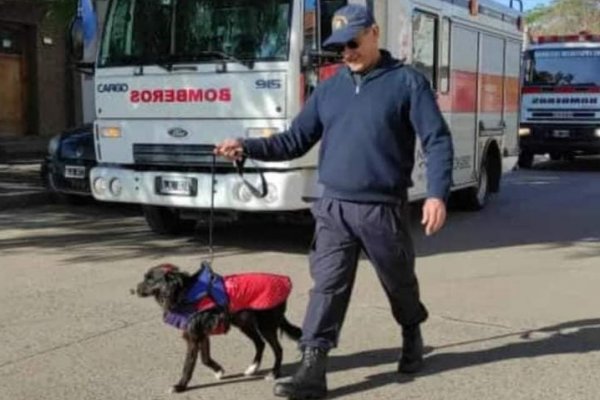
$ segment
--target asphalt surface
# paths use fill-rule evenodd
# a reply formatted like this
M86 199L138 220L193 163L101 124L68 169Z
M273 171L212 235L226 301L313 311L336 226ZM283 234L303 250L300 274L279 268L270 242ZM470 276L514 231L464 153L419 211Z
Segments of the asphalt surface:
M10 163L0 163L0 210L3 210L47 204L53 202L53 196L44 188L40 174L40 170L41 160L17 160Z
M600 186L598 182L600 159L589 159L573 163L543 162L531 170L514 172L506 176L501 191L481 213L451 212L447 226L433 238L425 238L418 224L418 209L413 221L419 259L418 268L423 299L432 316L423 326L427 348L426 369L415 376L398 376L395 371L401 337L371 265L362 259L339 347L332 352L329 362L329 398L454 400L473 399L555 399L596 400L600 391L600 316L598 311L600 271ZM151 301L128 294L149 267L165 260L192 272L207 255L206 232L202 228L192 237L163 238L149 233L137 209L94 204L76 208L53 204L39 207L21 207L0 211L0 400L57 399L270 399L272 384L259 377L248 378L241 375L253 357L250 342L236 331L213 339L212 354L228 372L221 382L199 363L189 391L179 395L168 394L169 387L179 379L185 348L176 331L162 323L158 307ZM217 226L215 269L224 274L259 270L291 275L294 285L288 308L288 319L300 324L311 286L306 255L311 236L310 228L248 223ZM300 358L294 343L283 337L285 373L293 372ZM262 373L269 367L273 356L266 350Z

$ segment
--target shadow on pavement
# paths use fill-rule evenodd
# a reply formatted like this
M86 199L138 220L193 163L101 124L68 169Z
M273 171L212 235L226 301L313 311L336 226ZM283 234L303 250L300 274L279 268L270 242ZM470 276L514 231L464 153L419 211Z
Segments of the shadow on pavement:
M420 373L412 375L404 375L396 373L396 365L400 351L400 347L395 347L364 351L352 354L337 356L332 354L328 361L328 373L341 372L359 368L366 368L389 364L389 371L382 373L365 376L364 380L345 386L330 389L328 399L339 398L372 390L386 385L407 383L432 375L454 370L474 367L485 364L523 358L529 358L559 354L576 354L600 351L600 319L587 319L567 322L530 331L528 330L508 333L465 342L454 343L426 349L425 368ZM515 342L483 350L464 352L448 352L449 349L466 345L510 338L516 338ZM210 387L235 384L261 379L263 376L246 377L239 374L225 377L222 381L192 386L188 390L196 390ZM289 363L283 366L283 376L293 374L298 367L299 363Z
M418 256L424 257L429 255L526 245L538 245L548 249L578 246L577 251L569 257L594 257L600 255L600 207L596 206L600 194L600 185L593 184L600 169L600 159L577 159L573 162L545 162L537 164L534 169L517 171L504 177L502 192L492 198L488 206L480 212L450 211L448 223L442 231L433 237L424 237L420 222L420 206L413 207L412 222ZM168 237L156 235L149 231L137 207L106 203L96 203L85 206L51 206L16 210L0 213L0 253L26 248L52 249L58 247L69 247L74 250L70 261L79 262L133 258L143 255L161 257L168 255L202 254L208 252L208 228L202 225L193 236ZM216 257L223 257L235 254L268 251L306 255L312 236L312 227L269 222L253 222L217 224L214 234Z
M588 319L572 321L531 331L521 331L467 342L451 344L432 349L432 354L426 355L424 371L414 375L400 375L396 373L396 362L399 352L399 348L390 348L366 351L349 355L331 357L328 371L337 372L355 368L361 368L374 366L382 364L391 364L389 372L366 376L363 381L330 390L329 399L363 392L387 385L405 383L431 375L458 369L474 367L484 364L522 358L530 358L558 354L576 354L600 351L600 319ZM514 336L518 341L489 349L467 352L441 352L448 349L471 343L490 341Z
M141 213L137 207L106 203L99 203L85 206L71 206L59 205L16 210L0 214L0 253L4 254L26 248L52 249L68 247L71 251L69 261L74 263L131 259L141 256L159 257L179 255L195 255L208 254L208 226L202 223L193 234L174 236L163 236L152 233L147 226ZM270 251L289 253L306 254L312 237L312 227L299 225L292 226L271 222L267 224L254 221L249 222L215 223L213 240L216 258L246 253Z
M449 215L447 224L440 233L432 237L425 237L419 224L419 216L420 210L416 209L412 219L418 256L528 245L542 245L545 249L567 248L583 242L588 245L583 249L579 249L572 257L586 258L600 256L600 207L597 207L597 200L600 196L600 186L594 184L599 177L600 167L600 158L588 158L567 162L543 162L535 165L533 169L516 171L505 176L500 193L493 196L485 209L478 212L468 212L452 210Z

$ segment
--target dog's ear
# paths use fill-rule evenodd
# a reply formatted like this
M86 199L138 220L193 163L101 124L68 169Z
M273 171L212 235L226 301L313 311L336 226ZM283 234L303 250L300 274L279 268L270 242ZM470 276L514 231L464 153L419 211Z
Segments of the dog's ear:
M153 268L160 269L163 273L167 274L168 273L174 273L179 272L179 268L176 266L172 264L168 263L163 263Z

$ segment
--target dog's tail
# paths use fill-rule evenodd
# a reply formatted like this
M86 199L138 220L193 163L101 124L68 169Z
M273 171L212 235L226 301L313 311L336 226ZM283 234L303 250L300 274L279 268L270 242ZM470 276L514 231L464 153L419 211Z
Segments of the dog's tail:
M279 327L283 333L291 339L295 341L299 341L302 335L302 330L298 327L289 322L284 316L281 323Z

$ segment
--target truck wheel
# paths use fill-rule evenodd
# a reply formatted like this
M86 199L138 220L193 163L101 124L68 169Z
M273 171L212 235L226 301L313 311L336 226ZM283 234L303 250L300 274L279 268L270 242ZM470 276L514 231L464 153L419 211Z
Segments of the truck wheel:
M489 170L488 163L484 162L481 168L478 183L476 186L462 190L460 194L460 199L461 203L466 210L475 211L483 209L487 203L490 191L489 182Z
M553 152L549 154L551 160L554 161L558 161L562 159L563 155L561 153Z
M191 233L195 225L195 221L181 219L177 211L167 207L157 206L143 206L142 209L147 224L153 232L162 235L171 235L183 233Z
M568 152L563 155L563 158L565 161L572 162L574 161L576 157L574 153L572 152Z
M518 166L521 168L525 169L529 169L531 168L533 164L534 154L531 152L526 150L522 150L519 155L518 162Z

